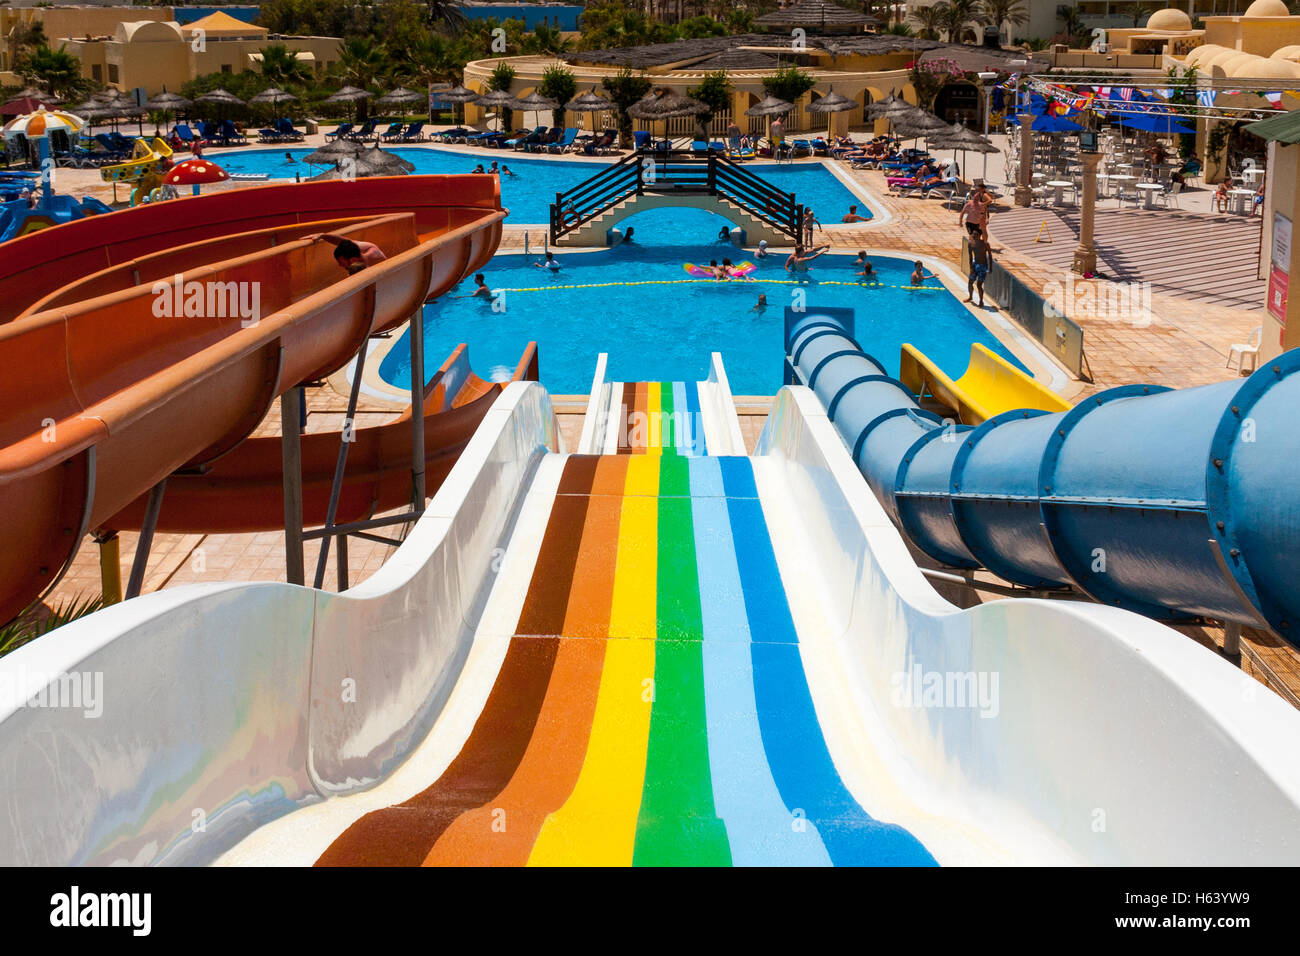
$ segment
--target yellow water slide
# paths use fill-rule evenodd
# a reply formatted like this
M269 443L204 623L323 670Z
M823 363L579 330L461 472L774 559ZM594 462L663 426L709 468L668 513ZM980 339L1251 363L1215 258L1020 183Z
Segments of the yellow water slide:
M900 359L900 381L918 397L927 394L955 411L963 424L976 425L1002 412L1023 408L1039 409L1050 412L1066 411L1072 407L1070 403L983 345L975 342L971 347L970 358L966 372L954 382L932 360L911 344L903 344Z
M163 139L155 137L151 144L144 138L137 139L134 144L132 158L123 163L100 167L101 176L104 182L136 182L145 178L159 175L172 155L172 149Z

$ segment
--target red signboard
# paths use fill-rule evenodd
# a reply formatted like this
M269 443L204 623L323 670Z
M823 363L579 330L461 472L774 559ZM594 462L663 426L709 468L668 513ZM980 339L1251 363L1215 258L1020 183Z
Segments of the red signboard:
M1289 277L1287 273L1279 269L1276 263L1271 266L1269 279L1267 305L1269 313L1277 319L1284 328L1286 324L1286 317Z

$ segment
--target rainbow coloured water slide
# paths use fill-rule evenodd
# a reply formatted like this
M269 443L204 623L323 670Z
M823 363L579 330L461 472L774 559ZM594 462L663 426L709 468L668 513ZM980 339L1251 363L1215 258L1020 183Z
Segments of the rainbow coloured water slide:
M334 184L327 190L280 186L188 199L166 211L142 210L77 221L7 244L0 296L16 320L0 327L0 353L11 372L0 386L0 523L7 547L0 549L0 621L12 617L60 576L88 529L131 527L133 501L178 469L204 469L236 452L201 495L169 505L169 527L206 527L238 503L224 492L243 483L262 506L233 520L247 527L261 513L263 528L271 521L270 473L237 471L266 459L254 446L238 451L280 392L341 369L370 335L400 325L429 297L440 294L491 257L504 215L495 182L485 187L465 177L412 177L397 186L392 180ZM317 224L380 245L390 256L356 276L343 277L327 246L305 238ZM385 426L367 436L369 472L356 476L353 498L375 486L377 472L387 472L389 492L401 475L389 433L401 426ZM426 455L455 452L490 402L439 421L426 444ZM38 256L56 251L74 279L66 288L38 288L51 267ZM187 308L191 287L207 293L197 315ZM455 412L455 395L430 412ZM359 214L362 205L405 211ZM465 391L460 405L490 389ZM297 236L277 227L295 223Z
M816 864L839 863L1293 863L1300 816L1300 772L1292 756L1300 715L1216 656L1157 623L1114 608L1060 601L1003 600L960 611L933 592L810 390L783 389L753 454L745 457L720 361L702 383L595 383L579 453L566 455L546 393L537 383L511 383L498 399L405 543L373 578L339 595L273 583L197 585L146 595L68 625L0 660L0 781L0 861L7 863L531 863ZM120 697L95 721L70 708L22 708L60 673L99 672ZM1204 801L1240 809L1206 827ZM194 807L204 808L205 828L192 827ZM367 692L341 696L346 681ZM701 420L679 423L683 407Z

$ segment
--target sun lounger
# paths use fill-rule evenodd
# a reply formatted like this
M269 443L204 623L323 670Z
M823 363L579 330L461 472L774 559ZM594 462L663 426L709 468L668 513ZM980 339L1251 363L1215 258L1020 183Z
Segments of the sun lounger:
M327 141L342 137L347 139L353 128L353 123L341 123L334 131L324 134Z
M567 128L563 130L560 138L546 146L547 152L555 152L562 153L567 151L573 144L576 138L578 132L577 128Z

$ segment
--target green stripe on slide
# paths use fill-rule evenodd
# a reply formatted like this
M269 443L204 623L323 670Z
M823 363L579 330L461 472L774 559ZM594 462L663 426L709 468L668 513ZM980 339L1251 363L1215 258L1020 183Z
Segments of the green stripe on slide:
M663 497L659 498L657 614L654 696L644 782L633 857L634 866L730 866L732 858L724 824L717 816L713 801L708 750L701 643L703 634L690 497ZM672 485L673 469L666 458L661 475L660 495L673 493L663 484L666 477Z

